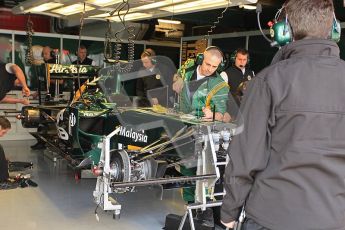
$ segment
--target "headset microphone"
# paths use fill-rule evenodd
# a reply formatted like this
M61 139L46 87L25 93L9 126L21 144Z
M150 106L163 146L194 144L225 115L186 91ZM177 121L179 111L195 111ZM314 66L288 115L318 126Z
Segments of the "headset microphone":
M272 47L272 43L273 41L266 36L262 30L260 19L260 15L262 11L262 5L259 3L258 2L256 9L257 16L257 20L260 31L265 39L271 44Z
M279 16L282 9L282 7L276 14L274 22L271 21L267 24L270 28L270 35L273 39L273 40L268 38L264 33L262 29L260 19L260 15L262 11L262 6L259 2L256 9L258 26L263 37L270 43L271 47L280 47L290 42L291 34L291 29L287 23L286 25L287 19L287 17L285 22L277 22L277 15ZM277 36L280 39L276 39Z

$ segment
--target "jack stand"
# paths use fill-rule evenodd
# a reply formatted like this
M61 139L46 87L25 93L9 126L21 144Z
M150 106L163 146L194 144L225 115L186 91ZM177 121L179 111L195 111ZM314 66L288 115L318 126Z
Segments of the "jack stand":
M103 208L104 211L113 211L113 219L117 220L120 219L121 205L115 199L110 196L109 195L111 191L111 189L109 185L111 180L107 177L102 178L100 175L97 179L96 189L93 193L94 201Z
M192 210L203 209L214 207L217 207L222 205L222 201L210 201L212 202L208 202L205 204L190 204L186 205L186 211L180 223L178 230L182 230L184 225L188 215L189 218L190 228L191 230L195 230L194 221L192 214Z

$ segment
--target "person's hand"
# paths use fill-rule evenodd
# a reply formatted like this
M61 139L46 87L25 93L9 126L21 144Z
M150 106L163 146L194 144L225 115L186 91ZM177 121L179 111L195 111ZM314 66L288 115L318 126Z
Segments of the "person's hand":
M30 89L26 86L22 88L22 91L23 95L28 96L26 97L30 96Z
M228 123L233 120L232 119L232 118L230 114L226 112L225 114L224 112L223 118L223 122Z
M29 98L23 98L20 103L24 105L29 105L30 103L31 102L27 99Z
M206 107L202 109L203 113L204 113L204 117L202 118L207 119L212 119L213 117L213 113L210 109L209 107Z
M184 82L182 78L181 77L177 77L173 84L173 90L177 93L179 94L182 90L184 85Z
M226 227L231 229L234 228L235 224L235 221L229 222L230 223L225 223L222 221L220 222Z
M158 105L159 103L158 99L156 98L152 98L151 101L152 105Z
M38 99L39 94L37 90L36 92L32 93L31 95L33 99Z
M223 121L223 114L219 112L216 112L214 116L213 112L209 109L211 108L203 108L204 117L201 119L204 121L213 121L213 116L214 118L214 120L219 121Z

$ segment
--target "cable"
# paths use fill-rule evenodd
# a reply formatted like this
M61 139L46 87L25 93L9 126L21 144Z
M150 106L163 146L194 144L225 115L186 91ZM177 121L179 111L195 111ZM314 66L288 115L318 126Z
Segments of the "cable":
M84 19L85 13L86 4L84 1L84 4L82 14L80 21L79 35L78 40L78 47L77 52L79 51L81 44L81 35L84 23ZM78 89L81 95L82 98L82 94L80 84L80 72L78 67L77 79L78 83ZM77 56L77 64L79 67L80 63L80 60Z
M265 39L272 45L272 40L267 37L264 33L262 29L260 19L260 15L262 11L262 6L259 2L257 5L256 11L257 15L257 20L259 29Z
M110 13L112 16L116 11L118 17L120 21L123 26L123 28L117 31L114 35L116 44L115 45L114 49L115 69L119 72L121 73L128 72L132 69L134 60L134 49L135 47L134 40L136 36L134 32L135 32L135 27L133 26L127 26L126 23L125 18L128 13L130 8L129 1L127 0L123 0L123 1L115 10ZM128 62L126 63L121 63L120 60L121 56L122 44L121 45L122 40L118 37L121 32L124 32L122 31L126 31L128 35ZM122 12L125 11L125 13L121 15L120 13ZM124 66L120 65L123 64Z
M116 44L115 43L114 52L115 65L114 67L117 71L118 69L117 65L119 62L121 57L122 43L121 45L122 40L118 37L120 33L124 31L125 29L125 25L121 17L120 12L124 7L125 6L124 4L126 3L122 2L118 7L116 10L118 11L117 14L121 22L124 26L123 28L117 31L116 31L114 35Z
M210 31L209 29L206 36L205 34L205 38L204 36L205 39L209 37L211 33L213 33L215 29L220 22L224 17L224 13L227 11L230 6L230 0L228 1L228 5L226 7L217 18L215 22L214 20L212 27L211 25Z
M78 39L78 45L77 52L79 51L81 44L81 36L84 23L86 8L86 4L84 1L84 4L82 14L80 20L79 34ZM83 93L81 89L80 76L80 61L78 57L77 58L77 68L78 66L77 76L78 90L83 101L84 101ZM69 105L70 107L72 103L73 103L73 101L72 99ZM75 81L74 84L75 86Z
M27 32L26 30L27 38L27 48L26 52L25 59L26 64L31 65L33 64L34 60L33 56L32 43L32 37L34 33L33 28L33 22L31 21L31 17L29 14L27 24Z
M99 207L102 202L103 196L104 198L104 193L102 193L100 198L99 202L96 207L94 213L97 221L99 222L99 217L97 211Z
M112 45L111 41L112 37L112 32L111 23L109 19L107 19L108 29L106 33L105 33L104 50L104 57L106 60L111 59L113 54L112 53Z

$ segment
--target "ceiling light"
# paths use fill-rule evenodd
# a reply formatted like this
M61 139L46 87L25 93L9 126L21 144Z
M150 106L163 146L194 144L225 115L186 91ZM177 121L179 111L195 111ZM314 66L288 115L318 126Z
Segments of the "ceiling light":
M129 13L131 14L124 15L120 15L123 20L123 16L125 21L131 21L135 20L151 18L153 16L152 14L144 13ZM121 22L120 21L122 20L117 16L112 17L106 18L113 21Z
M97 10L105 12L111 12L115 10L115 8L111 7L102 7L98 9Z
M249 10L255 10L256 8L256 6L243 4L244 5L239 5L239 8L241 8Z
M38 12L42 12L56 8L65 5L61 3L57 3L53 2L51 3L45 3L35 7L32 7L24 11L26 13L33 12L31 13Z
M52 12L64 15L70 15L78 13L83 12L84 8L84 4L74 4L69 6L68 6L57 9L52 11ZM85 6L85 11L89 11L94 9L96 8L86 5Z
M259 1L257 0L247 0L245 1L249 2L253 4L255 4Z
M108 13L102 13L104 14L100 14L88 16L88 18L101 18L108 17L111 15Z
M166 0L162 1L159 1L154 3L142 5L131 9L134 11L141 10L146 10L150 9L157 8L170 5L173 4L179 3L187 1L187 0Z
M181 21L175 20L160 19L158 19L158 22L161 23L176 24L181 24Z
M114 5L118 3L123 2L123 0L87 0L86 2L90 4L96 5L102 7L112 5Z
M223 6L227 6L229 3L229 1L227 0L212 0L214 1L206 0L199 0L197 1L190 2L188 3L180 4L172 6L164 7L160 9L162 10L177 13L189 11L198 11L206 9L218 8Z

